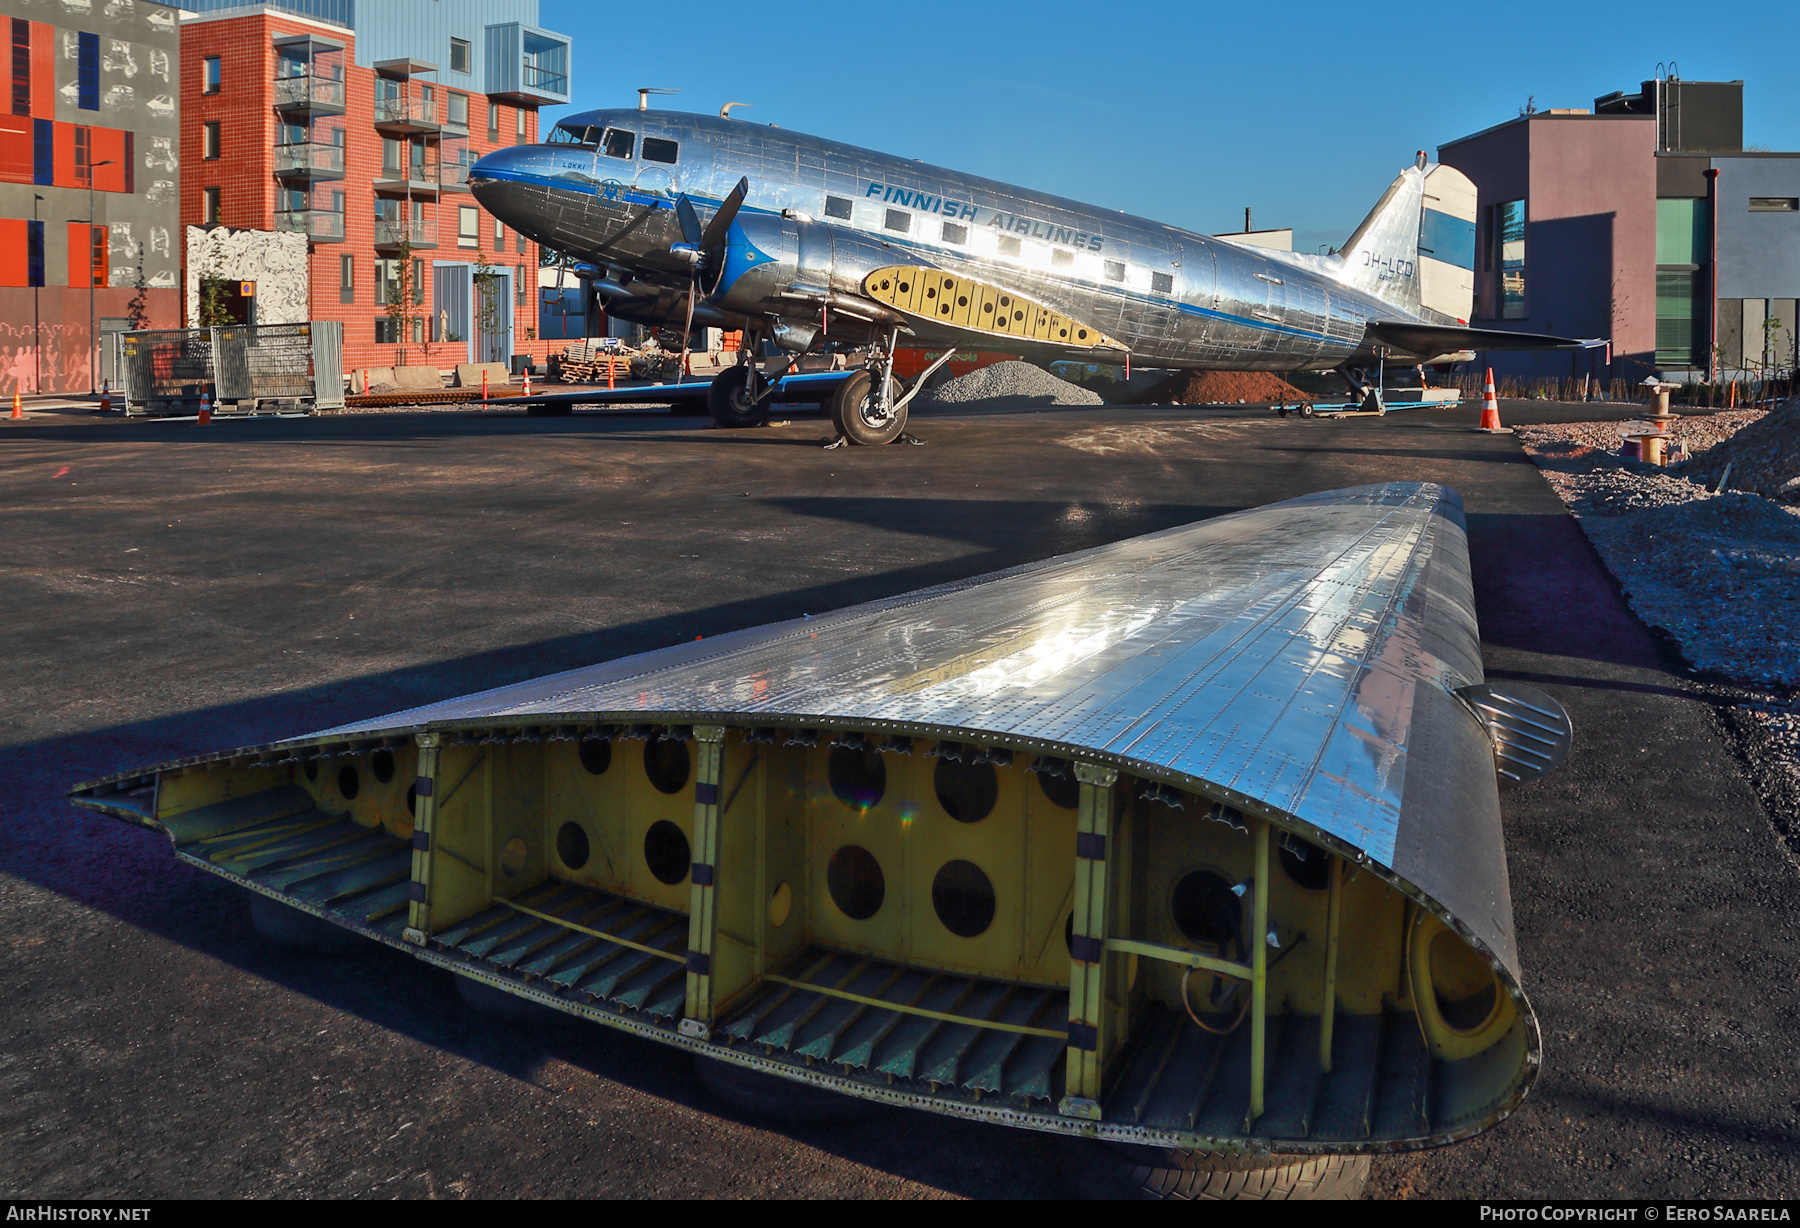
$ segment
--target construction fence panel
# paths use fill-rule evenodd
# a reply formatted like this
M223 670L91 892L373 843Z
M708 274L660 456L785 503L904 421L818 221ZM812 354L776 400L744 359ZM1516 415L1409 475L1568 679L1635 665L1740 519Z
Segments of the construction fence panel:
M202 394L210 391L219 411L253 412L266 402L310 403L313 408L343 407L342 322L315 321L303 323L254 326L234 325L205 329L131 331L115 334L115 356L127 413L184 414L197 411Z
M139 330L116 333L116 368L120 376L127 414L177 414L193 412L213 381L213 329L184 329L180 330Z

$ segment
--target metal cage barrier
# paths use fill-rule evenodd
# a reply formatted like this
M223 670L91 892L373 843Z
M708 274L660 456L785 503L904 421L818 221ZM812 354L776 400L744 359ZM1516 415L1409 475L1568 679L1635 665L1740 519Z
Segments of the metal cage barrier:
M343 406L342 323L335 321L314 321L296 324L234 325L203 329L130 331L116 334L116 362L126 414L184 415L196 412L203 394L210 394L217 413L254 413L264 408L325 409Z

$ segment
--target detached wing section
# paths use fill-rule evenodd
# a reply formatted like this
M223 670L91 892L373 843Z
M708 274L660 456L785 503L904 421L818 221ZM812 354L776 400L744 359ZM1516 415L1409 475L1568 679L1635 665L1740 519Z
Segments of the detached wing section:
M1020 294L954 273L920 266L903 265L877 268L864 278L863 293L908 317L925 320L941 328L960 329L986 338L1012 340L1078 350L1126 350L1126 346L1095 328L1075 320Z
M1463 350L1520 350L1593 348L1605 344L1604 339L1572 339L1548 335L1392 320L1370 321L1366 328L1363 349L1382 346L1391 351L1424 359Z

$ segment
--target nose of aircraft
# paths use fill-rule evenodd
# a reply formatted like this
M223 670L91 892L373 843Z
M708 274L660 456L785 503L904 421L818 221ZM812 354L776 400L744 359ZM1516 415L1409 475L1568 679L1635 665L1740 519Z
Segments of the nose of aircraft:
M468 181L471 192L479 203L491 213L515 226L519 226L522 221L514 216L522 200L522 188L531 176L534 159L541 157L543 150L532 146L521 146L502 149L482 157L470 168Z

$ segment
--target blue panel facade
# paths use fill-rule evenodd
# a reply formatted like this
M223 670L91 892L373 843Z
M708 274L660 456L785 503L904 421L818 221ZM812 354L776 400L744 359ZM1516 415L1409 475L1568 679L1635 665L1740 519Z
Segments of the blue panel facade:
M1717 220L1718 283L1717 296L1721 299L1800 299L1800 212L1750 211L1751 198L1800 199L1800 155L1751 154L1740 157L1714 157L1710 165L1719 170Z

